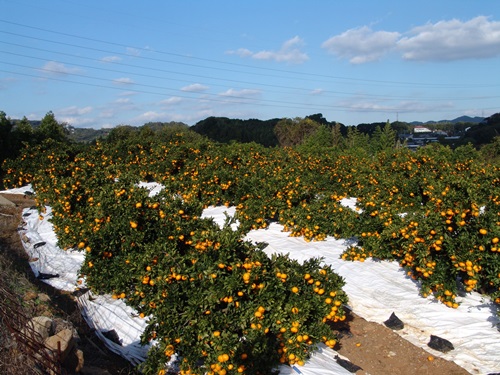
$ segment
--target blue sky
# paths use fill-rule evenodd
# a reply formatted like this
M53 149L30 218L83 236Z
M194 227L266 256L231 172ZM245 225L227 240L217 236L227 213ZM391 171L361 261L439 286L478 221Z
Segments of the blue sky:
M451 119L464 115L486 117L500 111L500 1L397 1L392 0L314 1L287 0L213 1L50 0L0 0L0 108L11 118L41 119L48 111L53 111L57 119L77 127L108 128L120 124L141 125L150 121L181 121L189 125L211 116L247 119L294 118L321 112L328 120L353 125L365 122L394 121L419 121Z

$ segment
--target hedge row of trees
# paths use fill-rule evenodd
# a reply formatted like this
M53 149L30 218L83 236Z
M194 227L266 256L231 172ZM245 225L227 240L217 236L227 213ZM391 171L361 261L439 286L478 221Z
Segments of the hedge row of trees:
M14 121L7 117L6 112L0 111L0 166L6 158L15 159L25 147L29 147L43 142L47 139L51 139L58 142L69 142L69 133L64 124L58 122L52 112L48 112L37 127L33 127L31 122L25 117L19 121ZM2 173L1 167L0 169L0 178Z
M346 126L337 122L329 122L319 113L302 118L271 119L264 121L255 119L243 120L220 117L210 117L190 127L185 124L176 122L162 123L149 123L139 127L120 125L107 132L96 131L96 137L113 141L134 138L141 139L152 134L171 133L172 131L207 137L213 141L224 143L234 142L249 143L254 142L269 147L298 147L315 150L319 150L328 147L334 147L338 150L356 150L357 152L374 154L381 151L403 146L398 137L399 133L408 131L408 124L399 122L393 123L382 123L360 124L356 126ZM58 122L52 112L48 112L42 120L35 124L25 117L20 120L11 120L4 112L0 110L0 178L4 173L1 166L5 159L17 157L22 149L43 143L47 139L58 142L69 144L82 139L75 137L76 129L67 124ZM457 124L463 134L456 146L471 143L477 148L481 147L484 156L490 159L500 157L500 112L486 119L483 123L472 126L465 132L465 124ZM85 133L87 141L92 138L87 130Z
M333 140L328 136L327 138L333 146L337 146L341 136L345 139L350 131L355 131L370 139L374 136L378 137L378 132L384 128L387 123L382 122L368 123L362 123L355 126L348 126L334 121L330 122L320 113L301 118L272 119L265 121L254 119L244 120L221 117L211 117L200 121L192 127L194 131L215 141L225 143L233 141L245 143L254 141L267 147L278 146L290 146L299 144L321 126L333 131ZM451 135L461 136L459 141L454 141L454 147L470 143L477 147L491 142L494 137L500 134L500 114L495 114L480 124L471 122L445 123L437 123L426 125L429 129L443 131ZM397 134L409 134L413 132L414 125L404 122L397 121L390 124L391 129ZM284 132L283 128L292 129L290 133ZM326 134L323 128L321 134Z

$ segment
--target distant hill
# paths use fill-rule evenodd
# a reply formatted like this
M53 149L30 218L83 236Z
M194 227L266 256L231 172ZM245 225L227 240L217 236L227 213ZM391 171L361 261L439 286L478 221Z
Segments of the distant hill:
M486 119L483 117L479 117L461 116L451 120L447 120L431 121L424 122L414 121L409 123L412 125L419 125L434 124L453 123L451 124L462 123L474 123L478 124L483 122Z

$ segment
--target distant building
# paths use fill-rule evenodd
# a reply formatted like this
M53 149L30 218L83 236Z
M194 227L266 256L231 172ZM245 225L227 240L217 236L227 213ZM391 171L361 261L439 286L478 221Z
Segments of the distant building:
M424 126L415 126L414 129L414 133L427 133L432 132L431 130Z

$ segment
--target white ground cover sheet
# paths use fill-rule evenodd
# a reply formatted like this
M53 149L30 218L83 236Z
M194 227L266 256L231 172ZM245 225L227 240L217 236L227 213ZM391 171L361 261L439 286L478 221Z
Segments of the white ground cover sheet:
M367 260L363 262L342 261L340 256L352 240L337 240L330 237L324 241L306 242L301 238L289 237L281 225L273 223L267 229L252 231L247 235L247 240L269 243L264 251L270 255L274 253L287 253L293 258L302 261L312 257L322 257L346 282L344 289L349 297L349 308L367 320L383 324L393 312L405 323L405 329L396 332L415 345L426 350L431 354L455 362L472 374L487 374L500 372L500 333L497 328L500 324L495 305L486 297L473 293L457 300L462 303L458 309L450 309L431 297L423 298L419 295L418 285L408 278L396 262ZM78 285L78 272L85 255L77 251L64 251L57 247L57 240L50 223L51 211L49 206L41 218L35 209L25 209L26 226L20 232L26 250L30 258L30 264L36 276L59 275L43 280L58 289L73 292L85 284ZM145 358L148 348L139 344L140 336L146 326L146 320L138 318L135 312L119 300L114 300L109 296L96 296L87 291L77 298L84 317L110 349L137 364ZM335 362L336 352L322 345L302 367L281 366L279 374L328 375L351 374ZM234 215L235 209L222 206L207 208L202 217L211 217L221 225L226 221L226 217ZM431 334L450 340L455 349L445 354L427 347ZM114 329L120 340L119 344L108 339L104 334ZM29 188L7 190L2 193L25 193ZM355 199L343 201L346 206L354 207ZM152 195L157 186L151 184Z

